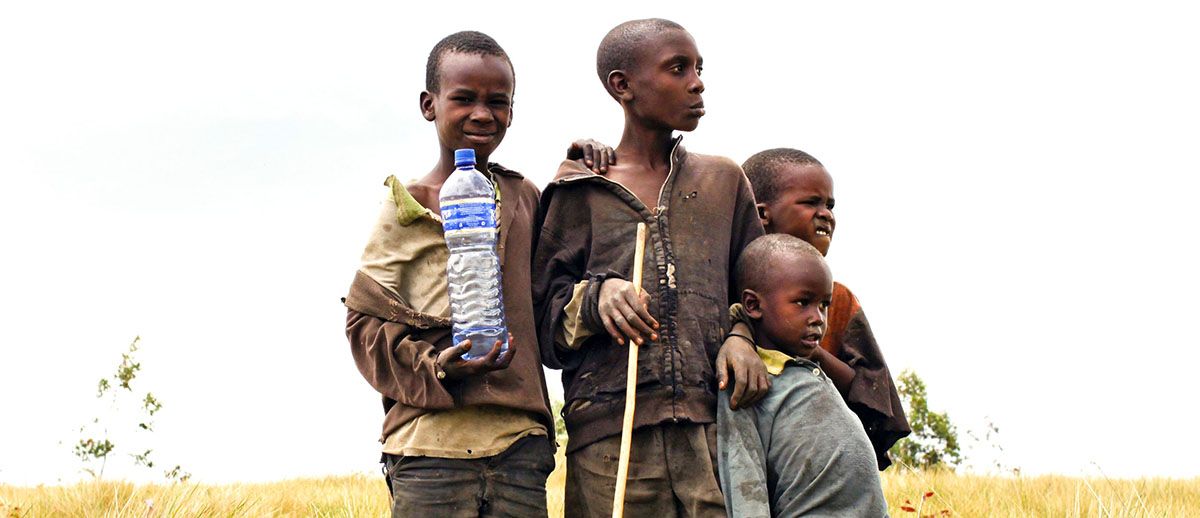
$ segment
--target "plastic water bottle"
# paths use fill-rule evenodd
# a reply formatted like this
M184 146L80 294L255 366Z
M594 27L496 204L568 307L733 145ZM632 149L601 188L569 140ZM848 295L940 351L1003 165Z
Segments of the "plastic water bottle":
M501 293L501 272L496 248L498 232L498 222L494 189L490 181L476 169L474 149L457 149L455 153L455 170L442 186L439 199L445 237L450 253L447 267L449 295L453 325L453 342L455 346L468 339L472 342L471 350L463 357L470 359L486 355L498 340L502 342L502 352L508 349L508 335Z

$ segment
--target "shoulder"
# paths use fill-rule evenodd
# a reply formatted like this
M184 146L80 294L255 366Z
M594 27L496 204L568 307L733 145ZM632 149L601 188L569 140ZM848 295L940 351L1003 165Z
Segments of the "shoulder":
M489 171L496 175L497 181L502 183L511 189L513 189L522 196L531 196L535 199L540 195L540 191L533 182L518 172L507 168L497 163L489 163Z
M708 188L715 189L721 192L739 192L750 195L750 185L741 167L731 159L722 156L688 153L684 161L686 169L693 171L697 178Z
M833 287L833 304L837 305L840 302L857 307L859 303L858 299L848 287L834 280Z
M841 333L855 316L858 315L862 308L854 294L844 285L835 281L831 303L828 312L829 328L830 332L836 332Z
M492 173L507 177L514 178L523 179L524 177L521 173L507 168L498 163L492 162L488 162L488 170Z
M688 152L685 159L687 164L691 167L709 174L734 175L743 175L743 171L739 165L731 159L722 156L701 154Z

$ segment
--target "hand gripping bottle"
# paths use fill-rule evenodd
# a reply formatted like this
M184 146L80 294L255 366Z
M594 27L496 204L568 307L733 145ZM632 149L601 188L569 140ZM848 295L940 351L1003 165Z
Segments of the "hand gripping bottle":
M457 347L463 340L470 339L473 347L463 358L470 359L486 355L498 339L502 342L502 352L508 349L508 336L501 292L501 272L496 248L498 233L497 205L492 184L485 176L475 169L475 154L473 149L457 149L455 153L455 170L442 186L439 199L445 237L450 253L447 267L449 295L453 325L453 342Z

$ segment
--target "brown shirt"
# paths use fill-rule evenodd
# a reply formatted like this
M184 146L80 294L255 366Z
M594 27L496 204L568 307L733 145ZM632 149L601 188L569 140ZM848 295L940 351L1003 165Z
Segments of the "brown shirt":
M639 347L636 427L672 422L715 423L716 387L713 364L728 325L727 313L732 290L732 273L738 253L763 232L748 183L739 166L726 158L687 153L677 141L671 155L671 167L657 207L648 208L627 189L572 162L564 162L542 197L541 229L534 253L534 293L543 363L552 368L564 369L565 417L571 451L620 432L625 396L627 348L613 343L600 322L596 307L600 283L610 276L630 280L637 222L645 222L649 226L642 284L653 300L650 311L660 324L660 340ZM580 321L594 332L577 350L557 346L567 307L582 280L588 280L579 309Z
M438 352L452 345L448 307L445 296L445 245L442 237L440 249L435 241L411 243L426 232L408 228L412 225L429 225L430 218L421 218L422 206L399 202L408 195L394 178L389 180L393 203L385 205L375 233L364 253L363 268L358 271L345 301L347 308L347 337L359 372L382 396L385 415L381 441L396 432L402 425L425 413L477 405L488 405L525 411L534 415L549 430L554 429L543 372L539 362L530 285L530 254L533 232L532 223L538 201L537 187L517 173L491 163L488 168L503 197L500 207L500 238L498 252L501 266L504 303L514 358L507 369L452 382L436 379L434 364ZM433 274L420 274L436 263Z

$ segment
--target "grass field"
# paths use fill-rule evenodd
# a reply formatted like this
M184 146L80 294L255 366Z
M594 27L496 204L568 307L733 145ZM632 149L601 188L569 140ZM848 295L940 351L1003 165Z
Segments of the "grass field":
M66 486L24 487L0 486L0 518L56 516L118 516L141 517L178 516L194 517L333 516L387 516L390 502L381 477L358 475L317 479L301 479L259 484L206 485L193 484L159 485L136 485L119 482L95 482ZM1083 517L1200 516L1200 479L1184 480L1152 479L1120 480L1050 476L1032 477L996 477L934 473L901 473L889 471L882 477L892 516L969 516L1026 517L1030 516ZM551 516L562 516L562 472L557 470L548 483Z

